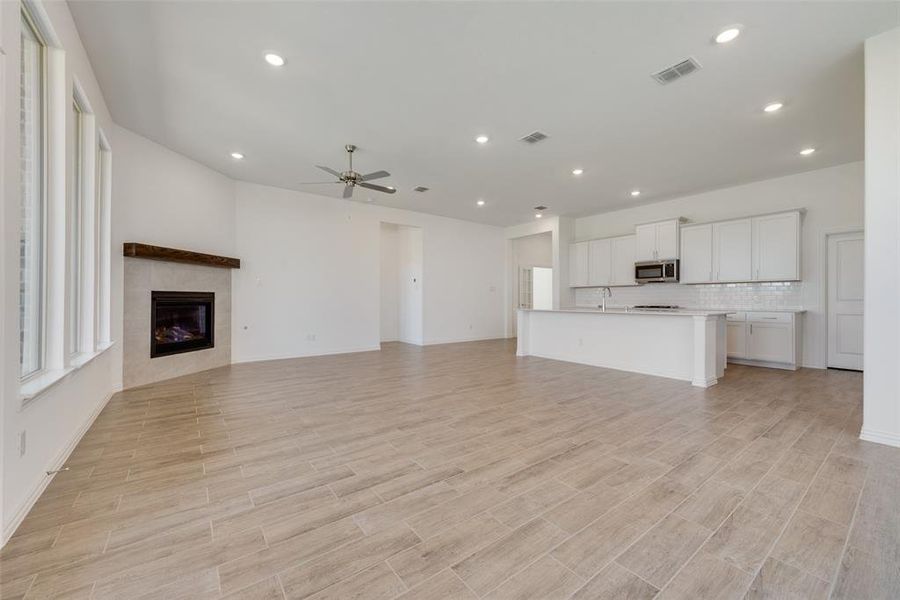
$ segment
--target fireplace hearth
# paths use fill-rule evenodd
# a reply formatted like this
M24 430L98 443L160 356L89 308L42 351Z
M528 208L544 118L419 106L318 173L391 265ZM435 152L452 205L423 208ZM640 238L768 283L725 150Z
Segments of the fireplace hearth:
M214 347L214 315L215 293L195 292L151 291L151 358L200 350Z

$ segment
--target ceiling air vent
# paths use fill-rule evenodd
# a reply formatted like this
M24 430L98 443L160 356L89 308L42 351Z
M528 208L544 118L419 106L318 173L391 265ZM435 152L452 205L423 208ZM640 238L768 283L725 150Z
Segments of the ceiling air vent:
M417 192L425 192L429 191L430 188L423 186L418 186L412 189Z
M689 58L685 60L651 75L658 83L665 85L690 74L700 69L701 65L693 58Z
M519 139L522 141L530 144L534 144L546 139L549 136L539 131L535 131Z
M547 210L548 207L542 205L534 207L534 210L541 211Z

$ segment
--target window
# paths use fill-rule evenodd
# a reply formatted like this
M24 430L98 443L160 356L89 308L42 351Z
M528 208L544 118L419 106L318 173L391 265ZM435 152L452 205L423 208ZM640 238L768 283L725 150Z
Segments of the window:
M82 296L83 226L84 200L82 191L83 177L82 145L84 140L83 112L77 101L72 104L72 121L74 129L71 148L72 166L71 189L69 195L68 218L68 300L67 304L68 352L70 357L79 353L81 349L81 308Z
M98 130L97 137L95 180L96 257L95 300L95 350L108 345L110 333L109 328L110 313L109 303L110 283L109 279L110 261L110 228L109 193L111 189L110 174L111 152L104 134Z
M45 225L46 215L45 150L46 119L45 100L45 46L27 14L22 13L21 33L20 108L20 198L21 203L19 316L20 334L20 376L26 378L40 371L43 367L45 284Z

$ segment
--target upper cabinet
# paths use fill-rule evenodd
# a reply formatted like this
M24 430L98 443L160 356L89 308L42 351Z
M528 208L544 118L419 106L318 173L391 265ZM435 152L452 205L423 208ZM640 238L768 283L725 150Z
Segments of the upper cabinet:
M634 266L635 262L636 242L636 235L629 235L610 239L612 257L610 285L619 286L627 286L636 285L634 279L635 271Z
M635 261L639 262L672 259L678 259L679 243L679 220L674 219L660 222L638 225L635 230L636 234L636 244Z
M589 275L589 242L579 242L570 244L569 259L569 283L570 287L582 287L588 285Z
M589 246L589 269L588 284L594 286L609 286L611 278L611 244L609 239L602 239L588 242Z
M800 214L795 212L752 218L753 255L753 280L758 281L783 281L800 279Z
M800 211L792 212L707 224L685 226L681 232L681 283L745 282L760 281L788 281L800 279Z
M740 281L748 281L752 280L751 263L751 234L752 226L751 219L740 219L742 220L731 221L713 224L713 264L715 281L729 282Z
M580 242L570 244L569 262L570 266L569 287L591 287L636 285L634 281L635 245L635 235Z
M683 227L681 232L680 282L685 283L696 283L713 281L714 277L713 266L713 226L708 224Z

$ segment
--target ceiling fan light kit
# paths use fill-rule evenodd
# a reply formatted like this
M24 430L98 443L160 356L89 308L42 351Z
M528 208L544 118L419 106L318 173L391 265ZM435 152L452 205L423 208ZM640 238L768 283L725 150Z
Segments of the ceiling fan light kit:
M351 144L347 144L344 149L348 154L348 160L349 166L347 171L340 172L325 166L315 165L320 169L336 177L338 181L330 182L313 182L301 184L302 185L308 185L322 183L342 183L345 185L342 196L345 200L352 197L354 188L358 186L367 189L384 193L393 194L397 190L393 187L383 186L375 184L369 182L373 180L391 176L389 172L382 170L376 171L366 174L361 174L353 170L353 154L357 147Z

